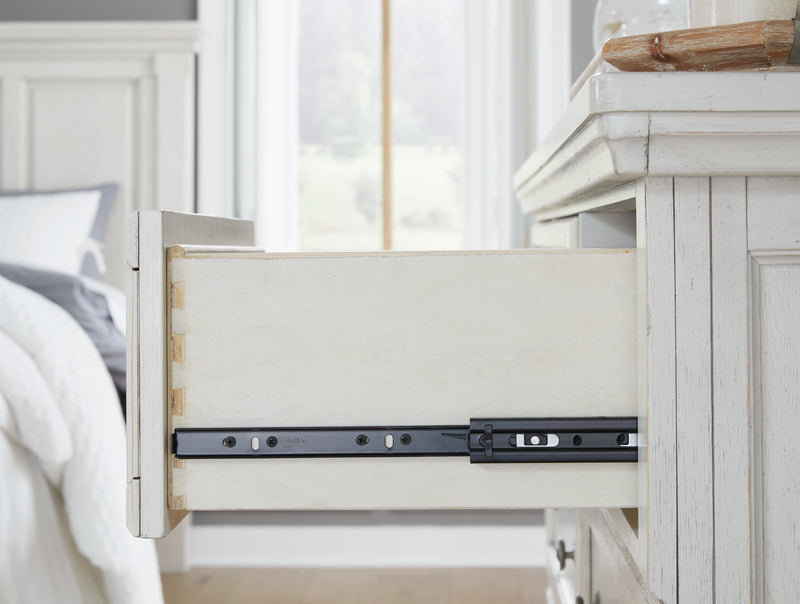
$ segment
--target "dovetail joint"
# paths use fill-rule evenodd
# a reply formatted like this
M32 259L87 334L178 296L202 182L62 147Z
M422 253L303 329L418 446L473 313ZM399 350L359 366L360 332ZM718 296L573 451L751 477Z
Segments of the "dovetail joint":
M183 459L179 459L173 456L172 465L174 469L185 469L186 463L187 462Z
M171 283L170 290L171 306L175 309L185 309L185 293L184 281L177 282Z
M185 387L180 387L182 388L172 389L172 415L182 416L184 415L185 405Z
M172 362L179 362L183 363L185 358L185 334L177 334L173 332L172 337Z
M169 497L169 508L173 510L186 510L186 495L180 495L178 496L173 496Z

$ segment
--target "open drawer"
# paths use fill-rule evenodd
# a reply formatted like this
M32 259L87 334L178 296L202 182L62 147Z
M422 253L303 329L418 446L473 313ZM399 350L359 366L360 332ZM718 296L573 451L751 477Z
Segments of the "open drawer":
M132 216L129 289L128 499L130 531L145 537L163 536L188 510L636 507L637 501L636 464L629 461L490 463L470 463L467 444L479 450L472 457L486 456L486 438L469 432L461 439L462 452L441 454L440 443L422 444L429 429L450 435L471 423L483 428L510 418L626 418L635 417L636 277L635 253L623 251L544 251L309 254L265 254L252 250L252 226L247 222L159 212L142 212ZM319 428L342 428L335 438L316 442ZM503 434L503 443L495 439L495 455L518 436ZM528 433L517 442L529 445L540 437ZM618 444L636 449L635 426L630 441Z

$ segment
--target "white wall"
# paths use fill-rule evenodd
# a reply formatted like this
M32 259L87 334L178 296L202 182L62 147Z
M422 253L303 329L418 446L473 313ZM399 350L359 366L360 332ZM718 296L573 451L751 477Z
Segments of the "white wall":
M87 20L192 20L196 18L196 0L1 0L0 5L0 21L64 21Z
M597 0L571 0L571 79L573 83L583 71L594 56L593 41L593 19Z

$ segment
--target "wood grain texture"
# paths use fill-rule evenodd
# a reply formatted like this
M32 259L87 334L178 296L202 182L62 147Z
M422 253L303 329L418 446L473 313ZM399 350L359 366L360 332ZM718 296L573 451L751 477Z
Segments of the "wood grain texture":
M181 309L184 308L184 284L181 282L174 283L174 282L170 284L170 295L171 303L173 308Z
M753 348L754 476L755 588L756 603L792 601L800 591L800 537L797 530L797 519L800 515L800 501L797 497L796 485L800 484L800 471L796 462L800 454L797 438L787 436L797 434L800 424L796 410L800 400L800 371L796 360L800 357L800 320L796 302L800 297L800 252L794 251L754 254L752 281Z
M675 604L677 600L677 488L676 441L675 272L674 187L672 178L647 178L639 185L637 196L639 299L639 422L647 446L640 449L639 472L639 536L645 551L641 556L646 560L648 582L652 591L667 604Z
M171 349L170 358L173 363L174 362L183 363L185 359L185 335L176 333L173 332L171 336L170 351Z
M360 604L480 604L487 602L501 602L505 604L545 604L545 574L543 569L453 569L446 570L415 569L194 569L186 574L162 574L165 604L232 604L242 602L259 602L263 604L326 604L337 603Z
M524 213L536 213L538 220L561 218L629 198L637 180L647 176L749 175L769 176L797 174L794 152L798 145L798 113L800 109L800 81L794 73L737 72L707 73L608 73L592 77L577 95L544 143L529 157L515 174L514 187ZM613 194L625 190L628 197Z
M793 177L768 178L764 177L750 177L747 181L747 190L748 249L756 250L800 249L800 178Z
M602 53L605 60L616 68L625 71L710 71L760 69L786 64L794 38L794 21L763 21L614 38L605 43Z
M173 387L185 387L185 415L173 417L174 427L458 424L479 416L525 417L619 415L635 414L635 254L615 252L516 252L270 255L244 254L191 254L171 260L173 278L185 282L185 309L172 309L173 329L186 334L186 362L173 364ZM188 509L358 509L536 507L597 505L636 506L636 464L529 464L511 467L469 465L461 458L362 459L188 460L185 470L173 472L174 494L186 494Z
M752 577L751 499L748 495L751 489L751 413L749 395L749 334L748 313L749 305L747 237L747 195L746 178L712 178L711 183L712 316L714 480L714 554L716 566L726 572L715 572L715 597L717 602L752 602Z
M678 493L678 601L689 601L700 604L714 602L714 521L712 405L711 306L710 194L708 178L675 178L675 317L676 351L676 426Z
M181 387L172 389L171 399L172 403L171 407L173 415L183 415L185 406L185 388Z

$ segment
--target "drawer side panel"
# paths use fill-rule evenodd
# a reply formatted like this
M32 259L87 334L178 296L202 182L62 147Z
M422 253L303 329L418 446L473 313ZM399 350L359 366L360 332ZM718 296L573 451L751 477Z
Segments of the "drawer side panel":
M331 426L461 424L474 417L635 416L636 272L633 252L569 252L535 252L279 256L192 254L171 258L171 281L182 284L183 308L172 308L172 332L183 340L183 360L172 364L172 391L183 389L181 414L172 416L172 427ZM517 464L483 469L459 459L191 460L172 465L172 500L191 509L334 509L473 507L636 506L636 464Z

